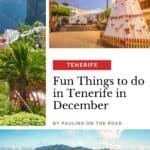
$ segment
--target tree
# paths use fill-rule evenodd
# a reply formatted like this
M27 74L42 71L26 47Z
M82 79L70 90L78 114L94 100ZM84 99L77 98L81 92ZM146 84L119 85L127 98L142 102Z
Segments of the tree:
M31 46L29 47L34 49L35 47L34 33L31 34L30 34L26 36L22 37L20 36L19 40L18 41L26 43Z
M32 26L37 27L43 26L43 23L39 21L34 22L34 25Z
M7 82L0 82L0 117L4 115L8 115L8 113L10 112L9 108L10 110L9 99L9 88Z
M62 5L69 6L69 4L65 2L61 4L64 4Z
M20 97L25 101L31 100L30 99L30 93L31 95L33 91L40 91L40 90L44 91L45 89L45 54L43 50L38 50L34 51L33 49L30 49L29 45L19 41L17 41L12 44L10 49L1 52L0 55L0 80L3 81L7 81L9 85L10 93L10 100L12 101L16 100L16 92L19 93ZM24 103L20 102L21 108L22 110L26 110Z
M20 23L17 25L17 29L20 33L24 33L22 32L29 30L31 28L30 25L28 25L24 23Z
M109 17L111 13L111 8L107 8L100 16L103 20L109 18Z
M55 16L70 16L71 14L71 9L66 7L66 6L61 5L57 4L53 4L52 7L52 15Z

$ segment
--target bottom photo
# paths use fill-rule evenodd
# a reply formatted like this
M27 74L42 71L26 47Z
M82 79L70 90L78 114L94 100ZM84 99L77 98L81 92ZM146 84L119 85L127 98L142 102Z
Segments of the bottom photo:
M50 130L47 129L43 130L0 130L0 150L150 150L150 130Z

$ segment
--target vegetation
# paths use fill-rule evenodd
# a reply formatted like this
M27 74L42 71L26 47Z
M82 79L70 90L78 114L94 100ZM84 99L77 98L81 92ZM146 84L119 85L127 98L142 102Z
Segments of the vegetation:
M10 110L9 95L8 97L9 92L9 88L7 82L0 82L0 116L2 116L6 114L9 114Z
M31 46L29 47L35 49L35 42L34 37L34 33L27 36L21 37L19 39L20 42L24 42L29 45Z
M71 16L72 12L70 8L69 8L67 3L59 4L56 2L54 0L51 6L51 12L50 17L51 15L50 22L50 28L51 26L50 30L53 31L58 31L62 25L66 25L64 24L68 23L68 16Z
M105 18L109 18L109 17L111 13L111 8L107 8L103 13L103 15Z
M28 31L31 27L32 26L25 24L27 23L19 23L17 26L17 30L21 33L25 32L23 31Z
M33 49L42 48L42 38L44 38L40 35L38 35L40 34L35 32L27 36L21 37L20 36L19 41L27 44L31 46L29 47Z
M7 82L0 82L0 94L7 96L9 93L9 88Z
M29 102L28 103L29 106L35 115L36 114L43 116L47 116L45 115L46 111L45 103L43 104L35 104L35 103L31 101Z
M57 4L53 4L52 7L52 15L55 16L70 16L71 14L71 10L67 7L63 5Z
M43 22L37 21L32 25L35 27L43 26L45 24L41 23Z
M7 96L0 94L0 116L4 116L3 115L9 114L9 109L10 111L9 106L9 98Z
M0 53L0 80L8 82L10 90L10 100L14 100L16 96L17 92L24 101L30 100L30 94L32 94L32 91L42 90L42 92L45 88L45 56L44 51L40 50L36 51L31 50L29 46L26 44L19 41L20 42L15 42L11 45L11 49L7 50L4 51ZM21 101L21 106L22 110L26 110L25 104Z
M1 116L9 114L10 110L10 106L8 94L9 92L9 88L7 82L0 82L0 116Z
M1 126L5 125L10 126L41 126L45 125L45 118L41 116L29 113L23 112L10 116L6 116L8 115L1 117L0 118L0 124Z
M64 4L62 5L69 6L69 4L65 2L61 4Z
M108 19L111 13L111 8L107 8L104 12L99 15L99 20L102 21Z
M0 51L0 125L4 125L13 126L17 125L24 126L33 125L38 126L45 125L45 101L44 97L41 97L40 97L39 93L42 93L44 96L45 90L45 50L39 48L41 47L36 45L43 44L43 38L40 32L33 32L21 37L16 41L9 45L9 48L4 50L5 51ZM31 26L24 23L20 23L17 27L22 36L23 34L31 30ZM36 21L33 26L36 27L43 26L42 22Z

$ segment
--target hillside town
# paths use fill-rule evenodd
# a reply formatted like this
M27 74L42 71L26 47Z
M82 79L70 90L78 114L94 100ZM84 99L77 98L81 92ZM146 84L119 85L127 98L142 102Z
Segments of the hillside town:
M2 50L8 48L10 44L16 41L20 38L22 37L22 38L33 34L36 33L37 38L41 37L42 41L42 43L40 47L45 48L45 31L46 33L45 25L46 21L45 12L46 3L45 0L44 1L38 0L26 0L26 2L14 2L13 4L11 0L12 5L20 6L22 5L26 5L26 8L20 12L22 15L21 17L16 13L16 21L12 20L13 21L9 21L11 16L8 16L8 21L6 17L5 24L4 22L0 22L0 25L3 27L0 33L0 50ZM7 2L3 2L3 1L1 2L4 8L8 5L9 1ZM8 14L12 13L12 11L14 12L14 10L8 10L4 10L7 12L2 12ZM18 8L16 8L16 12L20 9ZM19 29L22 28L21 30ZM21 23L20 21L21 19ZM37 44L39 44L38 42Z
M43 41L41 47L43 47L44 49L45 45L45 35L43 35L41 34L45 32L45 28L44 26L40 26L38 27L32 27L31 29L27 30L22 33L19 33L19 31L14 29L6 29L2 35L0 35L0 50L3 50L9 47L10 44L16 41L21 37L25 37L35 33L39 34L39 35Z
M8 48L10 44L16 41L21 37L25 37L35 33L38 34L39 37L41 37L41 41L38 41L41 42L41 48L45 48L45 30L46 30L44 26L40 26L38 27L31 27L31 28L27 30L22 33L21 34L18 30L14 29L6 29L2 35L0 35L0 50L2 50ZM38 42L36 43L38 44Z

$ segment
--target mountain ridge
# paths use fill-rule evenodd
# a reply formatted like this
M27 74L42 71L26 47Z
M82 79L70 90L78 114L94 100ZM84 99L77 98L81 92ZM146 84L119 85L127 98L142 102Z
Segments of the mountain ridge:
M78 147L73 147L65 145L51 145L47 146L44 146L36 148L35 150L92 150L92 149L80 146Z
M64 144L59 145L55 144L57 145L53 145L43 146L35 148L35 150L112 150L108 148L97 149L93 149L85 147L80 146L74 147L73 147L66 145L62 145Z

